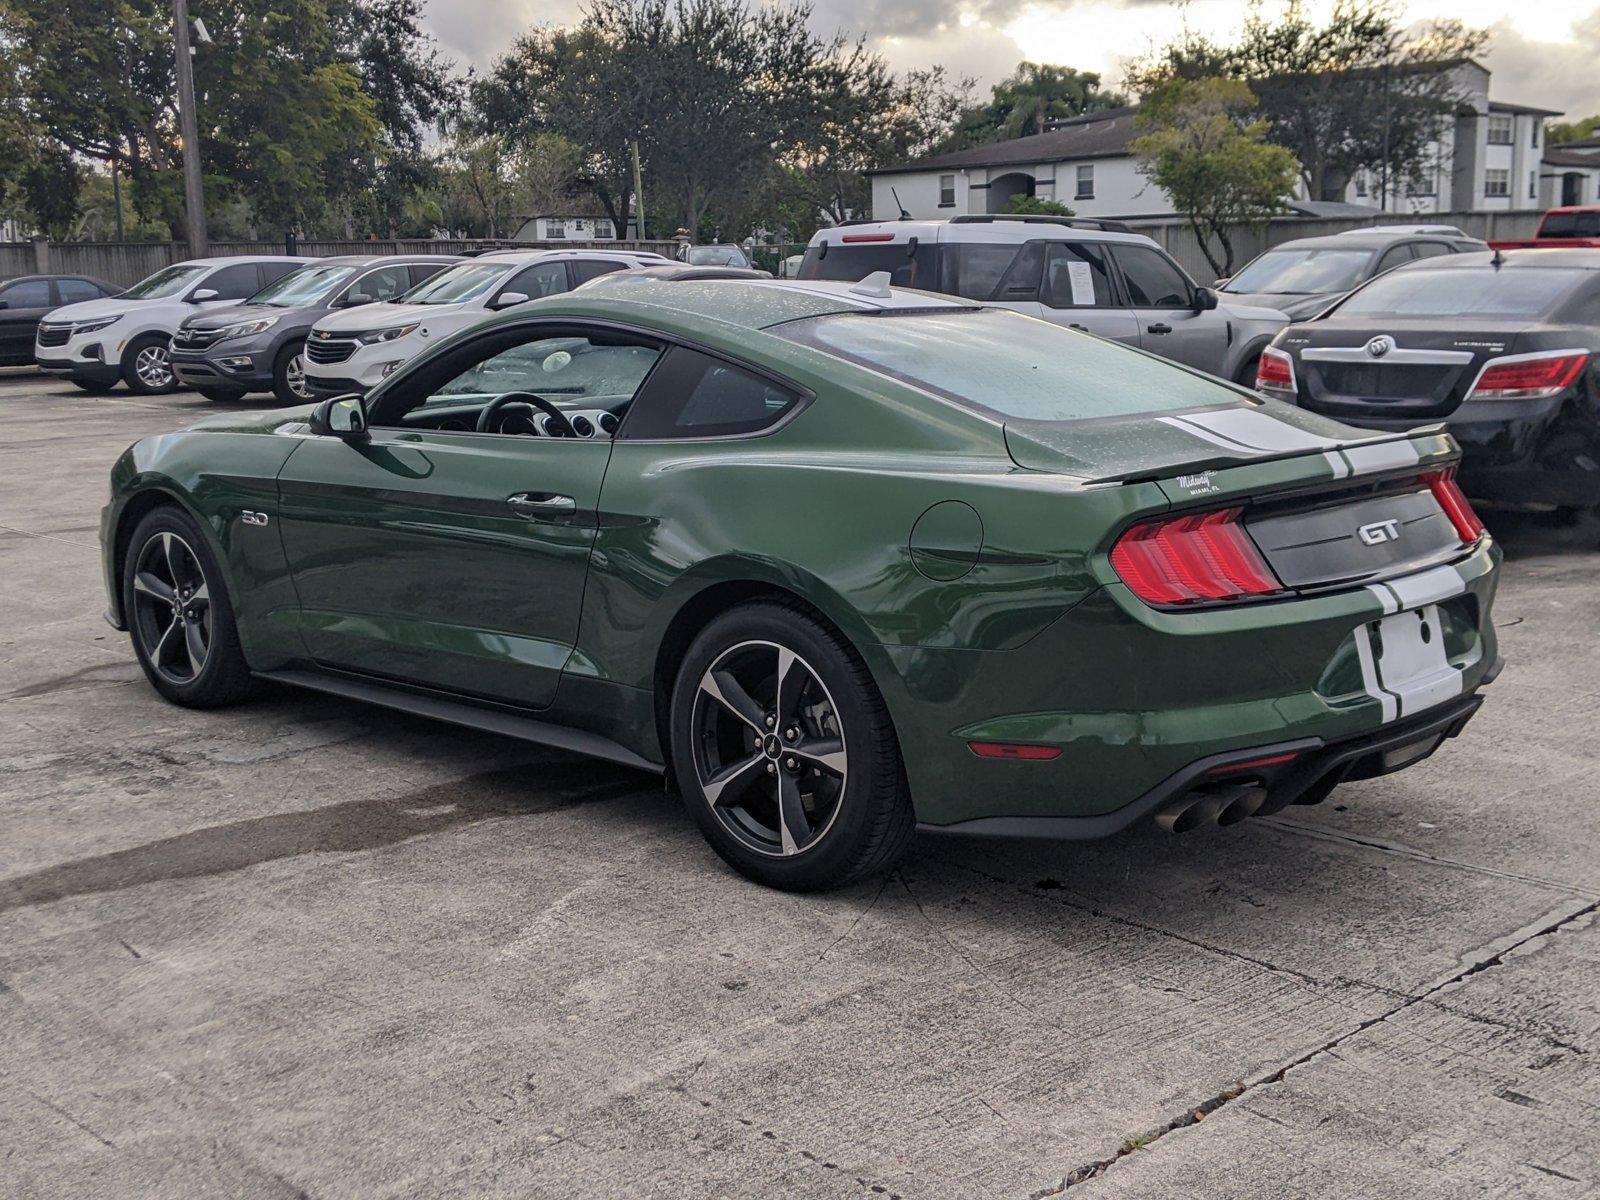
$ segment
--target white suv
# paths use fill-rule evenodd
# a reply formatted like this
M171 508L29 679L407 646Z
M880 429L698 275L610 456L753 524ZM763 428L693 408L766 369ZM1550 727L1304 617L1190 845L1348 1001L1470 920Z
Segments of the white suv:
M177 383L168 358L170 341L182 320L200 311L237 304L311 260L281 255L192 259L163 268L116 297L55 307L38 326L34 354L40 370L67 378L88 392L108 392L120 380L136 393L151 394L173 390Z
M450 268L392 301L334 312L316 322L306 340L304 381L315 394L323 397L366 392L424 348L500 309L566 291L602 274L637 267L671 263L664 256L647 252L596 250L492 251Z
M1262 349L1289 320L1276 310L1221 302L1213 290L1198 286L1157 242L1113 221L1037 216L975 215L940 221L882 221L822 229L812 237L797 278L858 281L875 271L889 271L892 285L960 295L1128 344L1250 387Z

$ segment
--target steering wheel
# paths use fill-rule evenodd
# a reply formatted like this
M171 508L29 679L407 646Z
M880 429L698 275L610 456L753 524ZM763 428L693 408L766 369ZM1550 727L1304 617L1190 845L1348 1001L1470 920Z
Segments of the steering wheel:
M480 411L475 427L476 432L495 432L499 415L509 406L515 404L539 410L548 417L551 423L549 436L562 437L576 437L575 432L569 420L558 407L548 400L531 392L515 391L500 395L490 402Z

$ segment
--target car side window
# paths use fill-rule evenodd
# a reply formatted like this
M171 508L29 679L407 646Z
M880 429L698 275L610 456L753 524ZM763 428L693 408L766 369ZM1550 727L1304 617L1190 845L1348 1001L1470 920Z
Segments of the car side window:
M1412 260L1412 253L1410 244L1403 243L1387 250L1380 259L1375 274L1381 274Z
M605 274L626 269L626 264L620 262L603 260L580 260L571 262L576 285Z
M412 286L418 286L447 268L451 264L437 263L430 263L426 264L412 264L407 268Z
M1054 308L1109 307L1114 302L1108 263L1103 246L1090 243L1056 242L1048 246L1041 297L1043 303Z
M631 409L620 436L627 439L644 440L733 436L760 432L778 423L798 406L802 398L798 392L715 357L681 346L672 347Z
M1031 244L958 242L945 246L941 291L980 301L1008 299L1017 300L1034 298L1041 262L1037 246ZM1029 257L1032 262L1032 282L1022 286L1028 294L1005 296L999 294L1002 283L1012 276L1014 267L1021 266L1025 276ZM1034 252L1031 256L1025 253L1031 247Z
M409 271L404 265L382 267L367 273L354 282L348 290L348 295L363 294L376 301L390 300L408 290L411 285Z
M86 280L78 279L63 279L56 282L62 304L77 303L101 298L108 294L96 285Z
M10 310L52 307L50 284L49 280L31 280L17 283L0 290L0 301L4 301Z
M303 262L296 263L275 261L257 264L260 280L260 290L307 264Z
M1422 259L1446 255L1455 252L1448 244L1439 242L1418 242L1412 244L1416 259Z
M566 264L560 261L537 264L514 274L501 289L501 293L522 293L533 299L564 293L570 289Z
M661 354L659 345L609 333L585 333L580 330L534 331L499 330L461 347L406 378L377 401L368 421L374 427L426 427L472 430L477 413L490 402L509 393L531 393L563 409L623 413ZM497 431L508 433L531 432L512 421ZM460 420L439 420L440 413L458 415Z
M246 298L264 287L255 263L247 263L225 267L215 272L201 282L195 290L213 290L218 294L211 299L221 300L237 300Z
M1131 303L1134 307L1193 308L1194 297L1191 283L1173 262L1153 248L1135 245L1117 245L1113 252L1127 284Z

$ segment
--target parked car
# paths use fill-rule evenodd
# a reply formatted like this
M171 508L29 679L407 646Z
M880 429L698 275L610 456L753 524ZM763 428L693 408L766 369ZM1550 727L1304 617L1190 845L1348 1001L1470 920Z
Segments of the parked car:
M982 301L1131 345L1246 385L1254 379L1258 353L1287 321L1279 311L1230 303L1220 305L1214 291L1197 285L1155 240L1096 221L1054 217L972 216L940 221L887 221L823 229L812 238L798 276L802 280L859 280L872 271L887 270L895 286L912 287Z
M1518 240L1497 239L1488 243L1491 249L1509 250L1516 249L1547 249L1600 248L1600 205L1555 206L1545 213L1532 239Z
M1340 781L1387 773L1424 758L1468 722L1499 665L1491 614L1500 553L1450 479L1458 447L1441 431L1366 434L1140 351L969 301L889 288L881 275L861 284L708 278L601 287L517 306L434 343L370 392L287 413L227 414L138 442L115 465L101 532L113 624L127 628L149 682L172 702L202 709L237 701L265 678L476 726L670 775L713 847L739 871L777 888L818 889L889 868L916 823L944 832L1095 838L1150 817L1178 832L1323 799Z
M310 260L281 256L236 256L187 260L161 269L116 297L64 305L39 323L34 355L41 370L64 377L88 392L109 391L120 380L136 393L151 394L173 390L177 383L168 358L171 339L183 319L200 311L234 305Z
M1261 359L1257 389L1349 424L1394 432L1440 422L1462 447L1461 483L1470 495L1485 499L1575 507L1600 505L1600 389L1593 356L1600 347L1600 251L1575 250L1502 252L1441 256L1410 264L1371 281L1313 321L1290 325Z
M171 364L177 379L213 400L237 399L250 392L272 392L285 405L314 398L305 381L304 345L313 324L328 313L396 299L462 258L448 255L404 255L396 256L352 256L320 259L280 278L241 304L219 312L198 313L183 320L172 341Z
M689 266L752 268L753 264L742 246L735 244L720 244L694 245L685 244L680 246L677 253L678 260Z
M320 396L362 393L378 384L421 350L492 312L536 299L565 292L598 275L644 265L670 263L667 257L647 251L575 250L494 251L456 265L387 304L331 313L315 322L306 344L306 385Z
M120 290L113 285L91 277L72 275L28 275L0 281L0 366L28 365L34 363L34 347L39 321L58 306L117 295Z
M1486 251L1486 243L1463 235L1449 226L1397 226L1347 231L1337 234L1286 241L1255 257L1233 277L1216 281L1222 297L1239 303L1275 309L1295 320L1306 320L1367 279L1413 261L1449 254Z

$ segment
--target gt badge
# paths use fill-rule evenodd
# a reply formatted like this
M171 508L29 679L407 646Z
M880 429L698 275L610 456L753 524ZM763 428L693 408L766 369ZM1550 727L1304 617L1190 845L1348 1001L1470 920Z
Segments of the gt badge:
M268 513L246 510L242 510L240 515L244 524L255 526L266 526L269 522Z
M1376 546L1398 540L1400 534L1396 520L1390 519L1367 524L1358 528L1357 533L1360 540L1367 546Z

